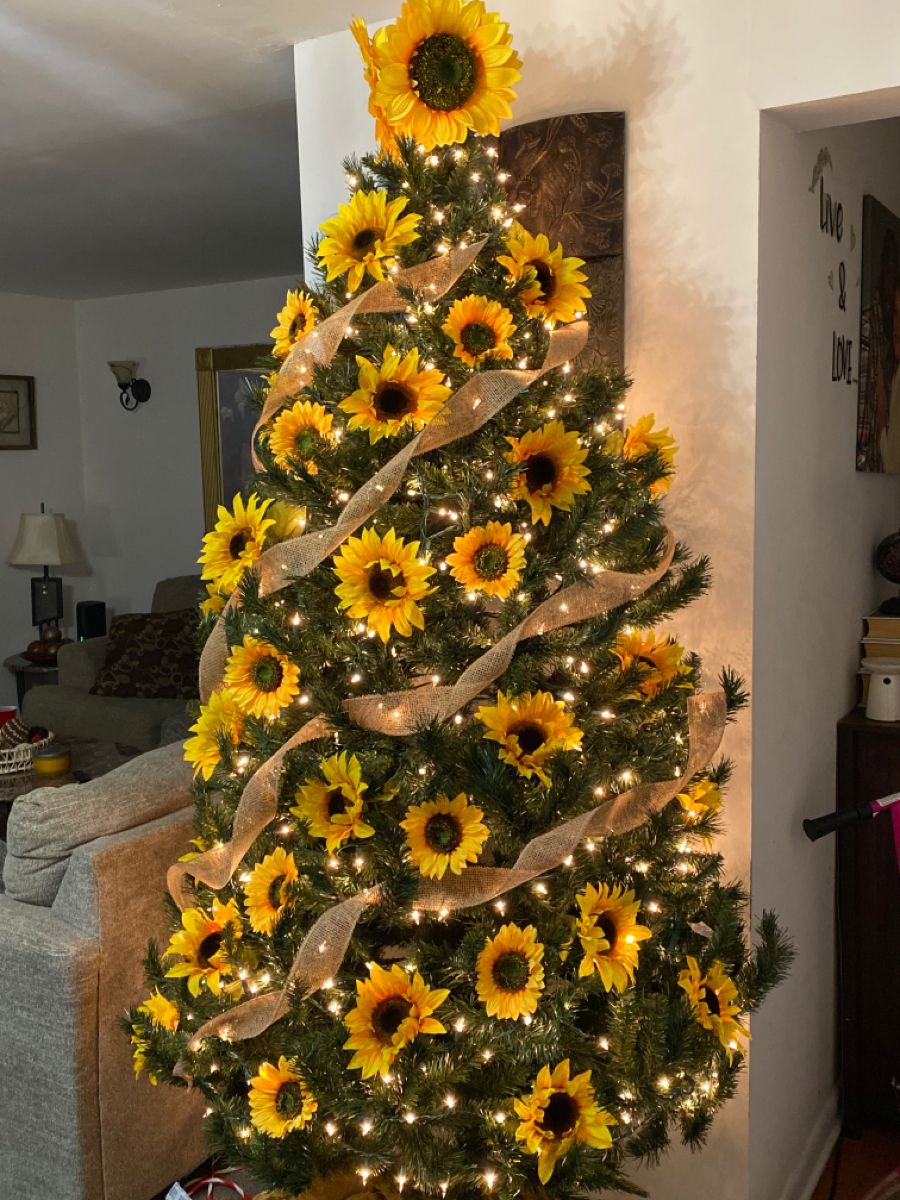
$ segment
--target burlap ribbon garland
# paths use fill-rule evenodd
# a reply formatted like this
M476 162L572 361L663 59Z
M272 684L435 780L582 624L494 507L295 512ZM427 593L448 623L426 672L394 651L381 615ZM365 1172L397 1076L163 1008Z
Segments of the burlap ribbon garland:
M473 662L453 685L412 688L406 691L362 696L345 701L344 708L351 720L361 727L392 736L406 736L429 721L448 719L507 669L519 642L599 615L634 599L661 579L670 566L676 545L669 533L659 564L649 572L638 574L604 571L589 581L568 586L543 602L498 642ZM278 781L286 754L303 744L328 735L331 726L323 717L312 718L259 767L246 785L233 821L232 840L205 852L191 861L173 864L166 875L171 895L182 910L189 901L184 892L184 878L190 876L217 890L225 886L256 839L277 815Z
M460 875L439 881L425 880L420 886L414 908L448 914L454 910L483 904L561 866L586 838L625 833L643 822L653 812L659 811L700 771L708 765L719 746L726 722L725 696L721 691L696 693L688 698L689 757L682 774L670 780L639 785L603 802L592 809L529 841L511 868L471 866ZM288 1012L291 991L305 999L338 973L355 927L365 909L379 900L379 890L376 886L334 906L317 919L299 948L281 990L254 997L205 1023L192 1039L191 1048L196 1050L201 1040L212 1035L238 1041L258 1036Z

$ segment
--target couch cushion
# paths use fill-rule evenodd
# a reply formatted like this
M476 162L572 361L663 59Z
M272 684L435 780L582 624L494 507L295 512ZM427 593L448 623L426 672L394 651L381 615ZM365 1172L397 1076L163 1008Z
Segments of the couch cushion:
M184 714L186 702L180 699L140 699L93 696L75 687L58 685L32 688L26 693L23 709L25 719L30 725L39 724L52 730L59 738L76 737L112 741L141 750L149 750L159 745L161 724L170 716Z
M4 890L13 899L37 905L52 905L73 849L99 838L126 831L190 805L192 771L183 759L182 745L176 743L143 754L90 783L37 789L13 802L7 830L7 851L3 869Z
M94 695L134 698L177 698L190 699L198 697L199 656L195 641L198 618L196 609L190 608L161 613L120 615L112 618L104 662L89 692Z
M151 612L158 613L191 607L196 609L200 602L201 598L205 598L205 590L199 575L186 575L159 580L155 588L151 608Z

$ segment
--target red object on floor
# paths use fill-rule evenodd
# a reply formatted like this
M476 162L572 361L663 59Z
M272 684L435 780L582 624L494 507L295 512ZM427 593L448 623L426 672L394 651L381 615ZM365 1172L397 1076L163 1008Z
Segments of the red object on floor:
M900 1196L900 1167L898 1167L865 1195L864 1200L897 1200Z
M214 1169L182 1185L188 1196L196 1197L200 1200L220 1200L220 1194L218 1189L224 1188L226 1193L231 1196L235 1196L240 1200L253 1200L251 1194L246 1192L234 1179L228 1177L234 1174L235 1169Z

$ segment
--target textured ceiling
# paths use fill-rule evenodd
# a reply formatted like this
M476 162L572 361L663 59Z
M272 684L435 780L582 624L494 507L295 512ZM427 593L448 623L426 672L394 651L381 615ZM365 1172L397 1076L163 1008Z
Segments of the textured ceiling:
M126 0L82 0L5 0L0 13L0 151L4 181L0 194L0 291L80 298L298 272L301 262L292 43L345 27L354 10L373 20L391 14L397 0L364 3L269 0Z

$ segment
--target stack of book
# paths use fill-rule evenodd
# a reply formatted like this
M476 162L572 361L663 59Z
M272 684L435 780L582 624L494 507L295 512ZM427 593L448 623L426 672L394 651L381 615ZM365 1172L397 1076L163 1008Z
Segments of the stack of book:
M864 632L861 642L861 659L887 659L900 661L900 616L885 615L876 612L864 618ZM859 705L866 704L870 674L861 668L860 672L861 686Z

